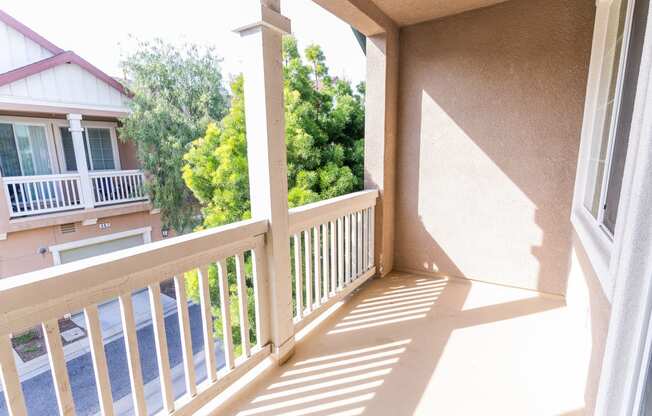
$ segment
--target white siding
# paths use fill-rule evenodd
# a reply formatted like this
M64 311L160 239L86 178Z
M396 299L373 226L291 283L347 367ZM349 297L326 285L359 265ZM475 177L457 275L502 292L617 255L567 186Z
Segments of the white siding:
M53 56L51 52L4 23L0 21L0 73L4 73L9 71L38 61Z
M116 89L76 64L62 64L6 85L0 87L0 101L7 102L14 100L23 103L32 103L59 105L69 105L76 106L85 105L95 107L107 107L119 109L126 109L128 99Z

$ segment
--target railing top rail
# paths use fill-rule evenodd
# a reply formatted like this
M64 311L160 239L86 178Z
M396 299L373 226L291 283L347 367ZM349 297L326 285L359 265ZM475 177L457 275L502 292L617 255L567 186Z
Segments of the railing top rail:
M375 205L378 194L378 189L361 191L321 201L290 209L289 214L290 233L292 234L318 224L320 224L351 212L361 210Z
M24 176L20 176L2 177L1 179L6 183L15 183L27 182L51 180L75 179L79 179L80 175L77 173L64 173L62 174L36 175Z
M25 325L43 318L39 316L29 317L30 309L44 313L55 304L58 308L64 302L71 311L89 304L108 300L122 292L139 289L153 282L174 276L225 256L234 254L239 250L251 249L268 229L268 220L248 220L127 249L37 271L0 279L0 333L6 333L25 321Z
M103 170L89 171L89 175L94 177L98 176L113 175L128 175L143 174L143 171L138 169L133 169L131 170Z

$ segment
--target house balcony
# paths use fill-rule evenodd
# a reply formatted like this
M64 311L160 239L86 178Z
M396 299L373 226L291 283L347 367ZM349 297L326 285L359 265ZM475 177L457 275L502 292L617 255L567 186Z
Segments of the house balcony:
M79 173L7 177L1 178L10 216L11 219L92 208L148 200L144 188L145 179L143 172L139 170L112 170L108 171L89 171L85 182ZM87 180L91 187L90 192L84 192L83 185Z
M582 341L562 298L525 290L463 280L396 273L375 280L375 213L378 191L368 190L293 209L289 213L289 240L286 245L292 254L291 275L286 277L292 305L288 319L296 338L295 354L281 366L274 365L272 340L277 309L269 267L270 224L265 220L249 220L6 279L0 280L0 369L5 395L0 401L0 414L33 415L58 405L61 414L143 414L163 412L178 415L197 414L208 406L221 414L264 415L303 414L482 414L484 409L501 410L501 414L582 414ZM40 391L38 381L21 378L11 346L11 336L40 325L48 350L50 384ZM85 356L69 359L57 322L62 316L80 311L85 318ZM100 305L118 299L123 333L112 343L103 336ZM132 297L144 290L148 293L154 338L146 342L136 322ZM176 315L164 315L160 284L174 276ZM198 301L188 301L187 286L194 279L199 292ZM220 335L215 329L215 307L222 312ZM116 344L123 348L126 360L115 362ZM228 289L228 275L236 276L237 292ZM219 306L211 303L211 291L219 291ZM181 357L175 361L171 352L178 343ZM230 305L236 306L238 319L233 320ZM81 370L79 360L93 364ZM236 389L239 393L229 396L222 393Z

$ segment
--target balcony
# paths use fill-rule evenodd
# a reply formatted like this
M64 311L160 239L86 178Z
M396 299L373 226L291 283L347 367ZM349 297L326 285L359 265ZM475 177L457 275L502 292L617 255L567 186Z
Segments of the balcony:
M79 173L27 176L6 177L2 178L3 186L11 219L60 212L147 200L144 188L144 173L139 170L120 170L118 171L92 171L88 173L92 189L90 193L84 193L82 187L82 177ZM92 195L90 202L86 200L88 194Z
M488 403L507 414L582 414L582 340L562 298L525 290L450 278L436 278L400 273L369 280L374 274L374 221L377 191L365 191L289 210L290 249L292 254L292 327L297 339L296 353L285 365L270 367L275 300L268 271L269 226L266 220L249 220L0 281L0 367L7 403L0 403L0 415L8 408L11 415L39 414L38 404L47 399L19 378L9 335L40 325L44 333L56 397L50 397L52 406L56 401L62 414L88 414L88 385L95 385L102 414L149 414L160 411L181 415L193 414L231 386L248 382L235 401L225 401L220 414L265 415L292 414L481 414ZM57 322L63 315L84 311L92 376L69 376L74 367L64 352ZM125 379L130 385L112 389L118 371L106 365L111 349L102 333L98 307L116 299L124 333L119 341L126 351ZM148 292L154 337L151 353L147 353L134 317L133 295L144 290ZM208 268L219 270L220 307L224 318L220 337L214 330ZM172 326L163 315L160 283L174 276L177 312ZM153 360L141 354L156 354L156 379L145 380L141 362ZM187 302L186 280L198 276L199 303ZM180 342L183 358L176 366L170 362L168 347ZM235 267L237 296L228 290L226 276ZM241 326L234 325L227 310L235 302ZM249 319L248 293L253 293L254 319ZM241 345L235 345L235 331L239 331ZM189 313L189 308L198 308L200 317ZM256 324L250 337L249 321ZM252 384L253 368L259 373Z

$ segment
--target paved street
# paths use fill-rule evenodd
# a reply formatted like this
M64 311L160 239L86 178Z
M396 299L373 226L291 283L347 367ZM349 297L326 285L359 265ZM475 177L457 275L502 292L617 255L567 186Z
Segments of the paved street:
M99 411L99 407L90 352L70 360L67 364L77 415L94 415ZM130 413L130 387L124 342L123 338L119 337L105 346L113 396L118 413ZM149 324L138 330L139 350L141 354L141 364L148 402L148 413L153 413L161 408L158 378L158 370L152 324ZM22 383L29 416L48 416L56 414L56 399L52 381L51 372L47 371ZM183 380L182 356L178 319L176 312L165 318L170 364L175 374L174 387L175 396L179 398L185 391ZM202 381L206 376L203 357L203 342L200 310L197 305L191 305L189 309L192 343L198 379ZM8 416L8 411L2 395L0 395L0 416ZM216 353L219 366L223 366L224 360L222 350L217 346Z

